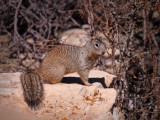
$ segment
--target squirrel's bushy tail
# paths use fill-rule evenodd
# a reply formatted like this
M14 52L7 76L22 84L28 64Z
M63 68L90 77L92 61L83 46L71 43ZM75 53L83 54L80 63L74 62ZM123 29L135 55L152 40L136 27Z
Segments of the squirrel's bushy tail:
M23 72L21 76L21 82L23 90L24 98L24 99L28 105L29 106L32 108L34 108L39 105L42 101L43 97L43 85L42 80L39 74L34 70L28 70L24 72Z

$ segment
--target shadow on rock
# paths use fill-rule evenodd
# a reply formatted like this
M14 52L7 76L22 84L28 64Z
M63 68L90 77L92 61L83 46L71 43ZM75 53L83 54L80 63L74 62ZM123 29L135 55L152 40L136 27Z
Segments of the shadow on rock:
M80 77L63 77L62 81L60 82L70 84L75 83L82 84L80 85L85 85L81 79ZM108 87L105 85L105 79L103 78L89 78L89 83L92 83L90 84L97 82L101 83L105 89L106 88Z

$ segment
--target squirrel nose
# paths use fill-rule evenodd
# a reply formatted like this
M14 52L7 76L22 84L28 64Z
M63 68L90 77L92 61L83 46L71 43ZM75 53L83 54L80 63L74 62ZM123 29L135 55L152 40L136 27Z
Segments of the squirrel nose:
M104 53L106 52L102 52L102 55L106 54Z

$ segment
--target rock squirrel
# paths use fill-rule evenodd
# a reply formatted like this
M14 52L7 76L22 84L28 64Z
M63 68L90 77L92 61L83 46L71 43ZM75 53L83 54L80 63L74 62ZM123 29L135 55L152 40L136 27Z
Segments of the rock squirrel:
M106 50L105 44L100 40L96 38L96 39L91 40L91 42L86 43L86 45L82 47L77 46L65 45L59 45L55 46L52 50L47 53L40 66L39 69L35 70L28 70L22 73L21 77L21 81L24 95L24 98L26 102L31 108L35 108L39 103L41 103L43 96L43 82L48 83L57 83L61 81L64 75L69 73L76 72L79 74L82 80L86 85L90 85L88 81L89 70L91 69L98 58L105 53L105 48Z

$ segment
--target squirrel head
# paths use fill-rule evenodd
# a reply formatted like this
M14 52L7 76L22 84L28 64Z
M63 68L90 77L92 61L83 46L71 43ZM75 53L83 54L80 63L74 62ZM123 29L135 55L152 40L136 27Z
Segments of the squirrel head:
M92 53L92 54L99 55L104 55L105 53L106 48L105 43L103 43L100 39L96 38L92 40L91 41L90 45L90 49Z

